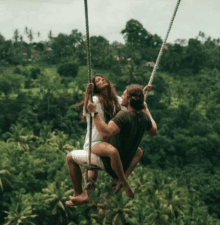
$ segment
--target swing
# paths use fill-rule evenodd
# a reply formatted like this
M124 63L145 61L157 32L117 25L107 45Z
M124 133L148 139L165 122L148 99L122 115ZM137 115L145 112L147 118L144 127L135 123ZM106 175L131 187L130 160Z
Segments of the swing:
M96 157L96 155L92 153L91 154L92 125L92 115L90 112L90 124L89 143L89 147L88 160L85 160L78 163L86 167L85 178L85 189L89 192L91 186L94 185L94 181L89 179L88 178L88 170L101 170L103 169L99 166L93 164L92 166L91 161L91 157ZM163 53L164 47L168 38L172 25L178 9L181 0L178 0L167 32L166 36L163 42L159 53L150 78L148 85L152 85L154 77L155 77L156 70L161 58ZM91 52L89 34L89 30L88 11L87 0L84 0L85 10L86 33L87 43L87 62L88 70L89 80L90 84L92 82L91 69ZM92 102L93 92L90 96L90 99ZM148 91L145 92L145 97L147 97L148 93Z

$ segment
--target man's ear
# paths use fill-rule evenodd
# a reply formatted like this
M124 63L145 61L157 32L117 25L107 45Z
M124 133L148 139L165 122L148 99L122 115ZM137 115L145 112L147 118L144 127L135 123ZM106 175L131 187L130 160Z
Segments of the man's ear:
M127 96L127 100L130 104L130 100L131 100L130 96Z

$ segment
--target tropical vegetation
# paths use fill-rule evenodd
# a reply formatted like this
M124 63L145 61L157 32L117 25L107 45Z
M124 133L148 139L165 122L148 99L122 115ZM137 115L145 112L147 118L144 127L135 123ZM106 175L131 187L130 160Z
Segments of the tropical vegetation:
M71 225L101 224L142 225L220 225L220 71L220 39L214 39L202 32L190 40L179 39L172 43L168 43L163 55L154 80L153 88L147 99L148 106L158 126L158 135L154 137L144 136L140 146L145 152L141 162L129 178L129 182L135 193L135 199L128 199L122 190L118 195L112 195L112 181L110 176L103 171L99 175L95 190L91 194L92 201L88 204L72 208L67 207L65 202L73 192L66 164L66 154L75 149L82 149L87 125L81 122L80 116L83 109L73 106L83 100L88 76L86 45L86 37L77 30L72 30L70 34L59 33L56 37L49 31L47 41L36 42L36 32L26 27L25 34L29 41L25 42L21 31L15 30L12 40L7 40L0 34L0 156L0 225L33 224L46 225L50 224ZM120 96L127 85L134 83L146 85L148 81L163 40L156 34L151 34L138 20L130 19L122 31L125 43L109 42L104 36L90 36L93 74L102 73L111 80Z

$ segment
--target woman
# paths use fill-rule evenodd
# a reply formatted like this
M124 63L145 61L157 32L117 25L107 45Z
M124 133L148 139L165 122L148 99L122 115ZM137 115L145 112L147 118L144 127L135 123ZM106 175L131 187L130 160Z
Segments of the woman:
M92 79L92 84L88 84L85 96L83 112L83 116L85 116L87 121L87 133L85 139L85 143L83 149L78 151L75 150L69 153L67 157L73 157L74 161L78 163L82 165L83 157L85 161L85 151L88 155L89 149L89 134L90 126L89 117L87 106L90 94L91 94L93 88L93 100L97 105L98 112L100 117L107 123L121 110L120 104L122 100L117 94L112 84L108 80L105 76L98 74ZM114 147L106 149L104 147L102 151L97 151L95 146L99 145L103 142L109 142L109 140L105 140L98 132L93 122L92 127L92 141L91 145L92 147L91 152L92 150L91 159L92 165L94 165L105 169L100 157L102 156L110 158L111 162L112 169L114 170L118 177L118 181L122 183L123 187L125 188L126 194L130 197L134 196L133 192L129 186L125 177L121 160L118 151L116 152ZM71 202L67 202L68 205L71 205ZM79 161L76 160L79 159Z
M89 148L89 129L90 129L88 109L87 110L88 101L93 88L93 100L97 105L99 115L107 124L121 109L121 105L120 105L122 101L121 97L117 96L117 94L114 87L113 86L105 76L98 74L93 77L92 82L93 85L88 84L86 92L85 97L83 112L83 116L85 116L87 120L87 132L85 140L84 149L84 150L88 150ZM93 122L92 129L92 145L93 147L96 143L101 142L104 140L99 134Z

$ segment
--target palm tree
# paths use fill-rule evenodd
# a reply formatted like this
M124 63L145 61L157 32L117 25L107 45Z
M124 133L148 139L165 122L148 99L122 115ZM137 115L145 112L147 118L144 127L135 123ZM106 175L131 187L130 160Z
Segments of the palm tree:
M164 188L168 183L169 182L166 176L159 171L156 171L154 174L152 181L153 183L152 182L153 187L155 190L156 192L157 190L160 191L164 189Z
M187 212L188 205L187 202L188 199L187 198L186 191L184 197L179 195L184 193L184 191L181 192L178 188L177 190L176 187L172 189L171 188L169 185L167 189L165 192L164 199L161 199L161 201L165 203L167 206L166 210L171 220L180 216L184 216L185 212Z
M22 202L12 204L9 208L9 211L5 211L6 215L7 213L6 221L5 225L11 225L28 224L34 224L32 225L36 224L32 222L33 220L37 215L33 215L32 212L32 208L31 206L27 206L25 207Z
M199 194L196 192L191 192L188 197L188 201L189 207L188 205L189 211L189 216L191 221L196 221L197 224L201 224L201 217L208 212L207 211L207 207L204 202L202 202L199 198Z
M15 125L14 123L10 128L9 130L11 131L5 133L5 136L8 137L7 142L15 142L19 147L20 149L21 147L22 137L25 133L25 128L24 128L19 124Z
M51 131L51 129L52 129L50 125L44 125L42 129L41 127L40 134L40 139L39 137L40 142L42 142L44 144L48 142L51 138L53 134Z
M130 218L127 218L128 222L132 224L144 225L148 224L148 219L146 215L146 211L147 209L146 207L149 203L146 198L139 198L134 205L133 209L131 213Z
M30 29L28 35L29 40L32 45L33 38L34 40L32 29Z
M33 133L28 131L19 124L15 125L14 123L10 128L10 131L5 133L4 135L7 137L7 142L14 142L18 145L19 149L24 150L30 150L31 148L30 143L32 138L33 139L35 136L32 134Z
M29 31L27 26L26 25L24 32L24 34L28 35Z
M50 30L48 36L49 40L51 41L53 37L52 30Z
M3 186L5 185L3 184L8 184L9 186L13 186L12 185L8 178L10 175L10 173L6 170L0 170L0 187L2 191L4 190Z
M135 169L133 173L132 178L130 177L128 181L129 181L129 183L134 189L135 193L140 193L145 194L148 190L147 186L148 187L150 187L152 184L152 173L144 168L146 167L140 166L138 165Z
M66 220L71 214L73 210L66 206L65 202L68 198L73 192L72 190L68 190L68 188L65 184L65 182L57 182L56 180L56 182L49 184L48 187L43 189L42 192L44 193L45 203L45 204L49 206L51 210L51 214L56 217L57 221L58 219L58 224L66 224Z
M147 204L146 211L146 219L147 219L149 224L156 225L168 225L170 224L169 219L169 217L166 212L166 208L164 206L160 201L161 200L157 199L156 200L155 202L151 202Z
M52 137L49 142L50 142L50 144L54 146L57 150L58 148L58 151L67 151L69 148L70 147L71 150L72 148L72 146L69 146L68 141L69 141L69 135L65 134L64 133L63 131L59 131L57 135L53 135L55 134L53 132Z
M22 50L23 44L23 36L21 35L19 36L20 44L20 50L23 54Z
M101 219L103 224L106 225L106 224L121 225L125 224L133 207L133 205L132 200L125 196L124 197L124 193L120 192L120 193L110 198L110 196L108 195L104 195L100 196L100 200L98 204L97 204L99 212L98 214L94 214L91 216L95 217L100 220Z
M198 224L210 225L215 225L213 224L218 225L220 224L220 221L215 219L214 219L209 215L208 210L204 213L202 212L201 216L199 216L201 217L197 219L197 224L200 225Z
M204 41L207 40L207 37L205 33L201 31L199 31L199 33L197 37L197 39L201 37L202 41L202 43L206 42Z
M80 138L82 139L75 140L71 140L71 144L73 149L82 149L84 144L84 140L85 142L84 138Z
M19 30L17 29L15 29L14 33L14 37L13 37L16 43L17 41L18 43L19 35Z
M23 36L21 34L19 38L21 43L23 43Z
M127 65L123 71L122 70L123 74L120 78L120 80L126 82L126 84L129 84L134 83L135 79L136 81L137 75L136 77L137 73L137 68L134 63L130 63L132 64Z

